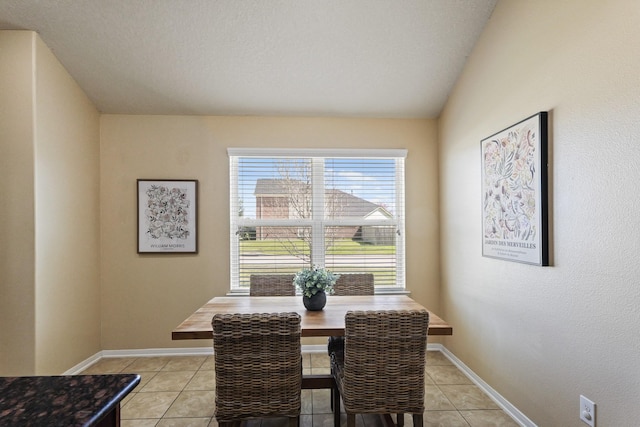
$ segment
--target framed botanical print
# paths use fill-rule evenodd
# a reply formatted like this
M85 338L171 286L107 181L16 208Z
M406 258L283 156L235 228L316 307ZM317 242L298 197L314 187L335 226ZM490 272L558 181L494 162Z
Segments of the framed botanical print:
M482 256L544 266L549 266L547 153L548 135L547 112L540 112L486 138L481 141L482 207L482 225L483 229Z
M198 180L167 180L137 179L137 210L138 214L137 235L137 253L198 253L198 226L197 222Z

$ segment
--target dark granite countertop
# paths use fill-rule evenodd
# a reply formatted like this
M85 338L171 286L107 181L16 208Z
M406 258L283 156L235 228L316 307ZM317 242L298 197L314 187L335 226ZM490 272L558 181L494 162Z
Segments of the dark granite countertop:
M40 376L24 377L0 377L0 426L45 426L50 427L93 426L100 422L109 412L115 409L121 400L139 384L140 376L136 374L115 374L111 375Z

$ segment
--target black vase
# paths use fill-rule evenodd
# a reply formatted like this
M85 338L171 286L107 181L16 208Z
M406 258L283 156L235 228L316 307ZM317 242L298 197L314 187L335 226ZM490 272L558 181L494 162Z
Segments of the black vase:
M319 311L323 309L326 304L326 295L324 291L320 291L311 297L303 296L303 303L306 309L310 311Z

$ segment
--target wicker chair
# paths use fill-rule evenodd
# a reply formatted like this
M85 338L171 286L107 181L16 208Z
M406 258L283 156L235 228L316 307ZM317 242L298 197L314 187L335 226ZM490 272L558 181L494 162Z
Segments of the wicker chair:
M250 296L291 296L295 295L295 287L293 284L294 274L252 274L250 277Z
M404 311L348 311L345 317L345 342L344 353L336 352L331 356L331 371L336 383L333 392L334 424L340 426L340 396L347 414L347 427L355 426L355 417L356 413L397 414L397 425L402 427L405 413L413 413L413 426L423 426L423 419L425 392L425 373L427 334L429 319L428 311Z
M374 275L371 273L351 273L349 274L341 274L334 286L334 295L343 295L347 296L354 295L374 295Z
M351 273L349 274L341 274L334 286L334 295L342 296L359 295L374 295L374 275L371 273ZM329 337L328 342L328 352L329 356L336 351L343 351L344 343L344 337Z
M251 419L274 417L289 417L289 427L298 427L301 407L302 361L300 338L301 334L300 314L293 313L251 314L217 314L212 318L216 384L215 406L215 416L220 426L230 426L235 422Z

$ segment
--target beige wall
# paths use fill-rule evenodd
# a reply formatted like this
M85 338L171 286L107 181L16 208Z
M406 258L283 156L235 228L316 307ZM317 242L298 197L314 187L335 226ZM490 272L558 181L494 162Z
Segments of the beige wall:
M211 297L225 294L229 288L229 192L228 147L270 147L407 148L406 176L407 224L407 276L408 288L416 299L437 311L439 296L437 209L437 160L436 123L432 120L400 120L296 118L103 115L101 119L101 193L103 349L210 346L211 341L171 341L171 330ZM158 179L199 179L199 255L137 255L136 250L136 182L137 178Z
M99 113L41 39L36 37L36 135L35 140L36 216L36 373L57 373L68 369L70 364L77 364L100 350L99 231Z
M2 237L0 245L2 263L2 324L2 375L59 374L100 351L99 256L99 113L35 33L24 31L1 31L0 35L1 53L0 69L2 89L0 93L2 146L8 153L2 156ZM6 62L4 55L12 55Z
M640 7L636 1L506 1L500 0L439 121L441 183L442 299L445 318L454 325L455 335L445 340L446 347L539 426L583 426L578 417L579 394L584 394L598 404L597 423L601 426L636 426L632 413L640 384L640 329L640 265L638 258L640 239L638 184L640 177L640 52ZM537 267L481 257L480 140L542 109L550 112L550 178L552 267Z
M34 33L17 31L0 31L0 169L1 173L0 188L0 375L24 375L33 373L35 361L35 254L34 193L34 130L33 126L34 112L34 91L33 78L35 66L32 56L34 41Z

